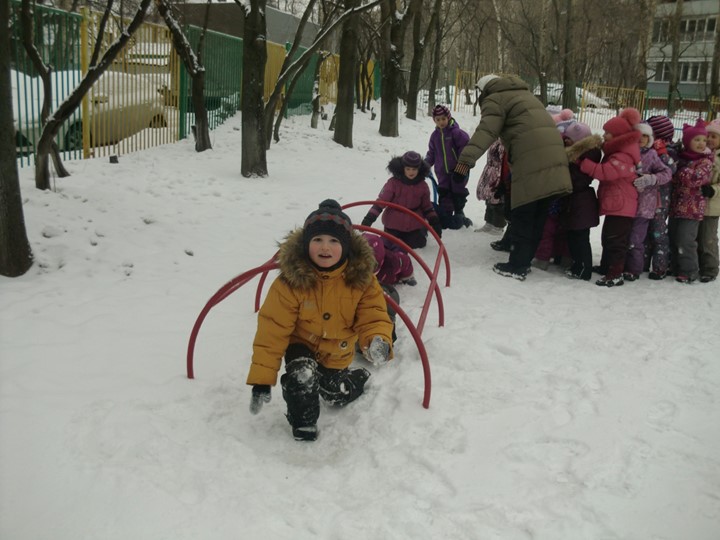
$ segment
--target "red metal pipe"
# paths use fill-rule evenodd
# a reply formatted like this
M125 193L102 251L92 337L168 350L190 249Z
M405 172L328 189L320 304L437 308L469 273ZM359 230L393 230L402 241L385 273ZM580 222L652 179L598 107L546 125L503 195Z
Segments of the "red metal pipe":
M414 340L419 352L423 368L424 382L424 393L422 405L425 409L429 408L431 392L431 377L429 361L425 347L420 334L406 313L389 295L385 294L386 301L390 306L398 314L405 324Z
M437 274L433 273L423 259L408 244L391 234L381 230L366 226L360 225L353 225L354 229L371 232L389 240L403 249L411 255L418 263L425 272L430 280L430 285L426 299L423 305L423 310L426 316L431 302L433 291L437 299L439 320L438 324L440 327L444 326L444 306L441 291L437 283ZM436 260L436 273L438 269L438 264L440 260L439 256Z
M402 206L395 203L384 201L376 200L374 201L358 201L346 204L341 207L344 209L364 205L376 205L395 209L410 216L421 224L425 228L426 228L435 239L439 246L438 257L443 257L445 261L446 277L446 286L450 286L450 281L451 275L449 258L448 254L440 237L427 222L427 221L416 213Z
M277 263L273 262L269 262L252 269L234 278L225 284L210 298L201 311L192 329L188 345L187 358L187 378L194 379L194 368L193 363L195 342L201 326L210 309L223 300L238 288L243 285L258 273L268 271L277 267Z

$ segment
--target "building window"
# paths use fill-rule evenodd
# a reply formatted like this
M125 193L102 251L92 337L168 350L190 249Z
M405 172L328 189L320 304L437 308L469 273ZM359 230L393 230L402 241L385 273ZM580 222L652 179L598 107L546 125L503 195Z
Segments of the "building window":
M681 41L712 41L714 38L714 33L716 26L716 21L715 16L711 18L691 19L684 19L680 21L679 27L680 37Z

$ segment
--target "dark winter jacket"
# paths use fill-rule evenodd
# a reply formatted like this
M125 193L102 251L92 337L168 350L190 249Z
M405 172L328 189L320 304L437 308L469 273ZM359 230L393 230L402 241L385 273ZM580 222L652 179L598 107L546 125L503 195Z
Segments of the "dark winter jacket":
M693 160L680 160L677 171L673 178L673 187L669 214L671 218L679 218L699 221L703 219L707 203L707 199L702 195L701 186L710 183L712 176L713 158L712 154L707 154L700 158Z
M526 83L515 75L495 78L486 84L480 100L481 120L469 142L457 160L472 167L496 139L500 138L506 150L512 173L512 189L511 206L515 208L547 197L564 195L572 192L572 187L564 145L554 122L541 103L530 91Z
M594 227L599 224L599 208L595 190L591 185L593 178L581 171L578 162L583 159L588 159L594 162L600 162L601 155L602 138L596 134L581 140L566 149L573 188L573 193L561 199L561 211L559 217L561 223L567 230L580 230Z
M633 183L638 176L637 170L640 160L640 148L639 143L641 135L638 131L632 131L605 142L603 146L604 157L599 164L587 159L581 161L580 166L581 171L600 181L598 192L601 215L635 217L637 210L638 193Z
M395 203L404 207L427 219L431 223L437 222L439 219L430 199L430 193L426 178L429 171L429 166L423 162L416 177L412 180L407 179L404 174L404 167L400 157L395 157L389 162L388 169L393 176L387 181L378 196L378 200ZM382 212L382 222L386 228L404 232L412 231L425 228L423 224L413 217L399 210L374 204L366 215L374 221Z
M452 173L457 163L457 158L468 142L469 136L465 131L461 129L454 118L450 118L447 126L443 129L436 127L430 137L429 146L425 160L429 165L434 167L437 182L439 187L450 189Z
M676 173L679 148L676 143L667 144L666 142L660 139L655 139L653 146L660 158L662 162L670 168L672 176ZM669 208L670 198L672 187L672 182L668 182L658 187L658 208L666 210Z
M331 271L321 271L312 265L305 251L302 228L291 233L280 247L278 258L280 273L271 286L258 315L258 326L253 345L252 363L247 380L248 385L265 384L274 386L286 349L290 343L300 343L309 347L320 364L331 369L347 368L353 360L356 341L366 348L374 336L379 336L388 343L392 343L392 328L382 290L374 274L376 262L372 249L361 235L353 233L351 237L348 259L341 267Z

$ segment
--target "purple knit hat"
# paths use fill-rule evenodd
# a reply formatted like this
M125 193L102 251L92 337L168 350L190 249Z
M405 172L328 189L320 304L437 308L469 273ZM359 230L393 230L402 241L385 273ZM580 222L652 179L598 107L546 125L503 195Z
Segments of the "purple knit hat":
M702 118L698 118L695 125L693 126L686 124L683 125L683 133L682 138L683 146L685 150L689 150L692 139L699 135L707 136L708 133L705 127L705 122Z
M433 110L432 113L432 117L434 118L440 116L446 116L449 120L451 117L451 113L448 107L444 105L436 105Z
M569 138L573 143L576 143L583 139L591 136L592 132L591 128L587 125L583 123L574 121L563 131L563 137Z
M402 155L401 159L403 166L407 167L416 168L420 168L423 162L422 157L419 153L412 151L408 151Z
M659 115L648 117L647 122L651 127L655 138L663 141L667 143L672 142L674 135L674 127L671 121L667 116Z

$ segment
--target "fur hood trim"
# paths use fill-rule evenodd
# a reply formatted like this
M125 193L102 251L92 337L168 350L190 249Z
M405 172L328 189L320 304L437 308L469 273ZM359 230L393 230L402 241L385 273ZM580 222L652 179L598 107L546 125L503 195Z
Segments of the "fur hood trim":
M352 231L347 262L339 268L333 271L325 273L314 267L305 252L303 237L303 229L299 228L288 234L285 239L280 245L277 258L280 268L280 276L291 288L305 291L313 289L322 275L341 273L346 284L350 287L362 290L370 284L377 264L373 251L366 240L354 230Z
M396 178L404 183L412 185L424 181L430 171L429 165L423 160L417 176L412 181L406 178L404 172L404 166L402 162L402 157L397 156L391 159L386 169Z
M565 149L567 154L568 160L571 163L576 162L582 155L591 150L602 147L603 141L602 137L596 134L584 138Z

